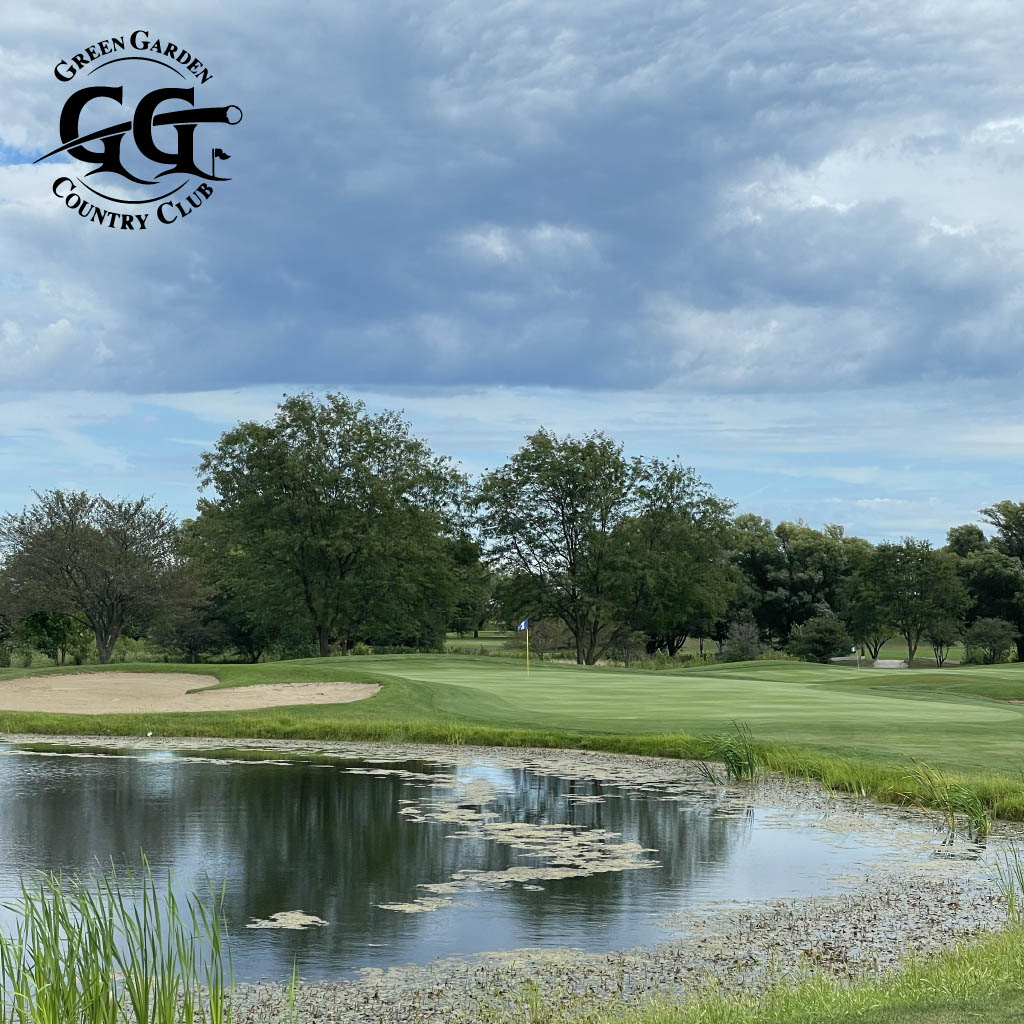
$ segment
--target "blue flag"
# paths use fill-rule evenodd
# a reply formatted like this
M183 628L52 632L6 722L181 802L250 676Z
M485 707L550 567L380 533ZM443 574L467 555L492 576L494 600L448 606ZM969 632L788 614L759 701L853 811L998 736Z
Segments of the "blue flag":
M525 619L517 626L517 630L521 631L529 628L530 623L529 619Z

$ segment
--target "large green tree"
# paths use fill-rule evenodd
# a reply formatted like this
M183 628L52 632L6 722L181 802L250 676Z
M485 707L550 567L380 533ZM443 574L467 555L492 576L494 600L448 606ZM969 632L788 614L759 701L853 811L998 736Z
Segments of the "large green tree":
M971 600L957 572L954 556L932 548L929 542L907 537L899 543L881 543L875 550L866 573L866 581L873 591L882 613L906 642L908 654L908 667L912 667L914 657L922 639L937 625L960 621Z
M195 530L226 557L236 557L235 579L239 592L263 603L274 602L286 618L301 612L323 657L335 646L344 653L353 641L397 642L442 636L457 595L449 542L455 532L453 519L464 480L447 458L435 456L423 441L412 436L407 424L397 412L368 413L363 403L333 393L320 400L307 393L284 398L271 422L244 422L223 434L213 450L204 454L199 470L202 484L214 494L201 500Z
M626 457L621 445L598 431L580 438L561 437L543 429L530 436L506 464L484 475L477 496L478 521L500 580L499 595L503 606L515 614L560 618L572 635L578 663L591 664L640 624L650 635L677 638L703 604L718 607L718 597L712 593L721 581L709 567L719 556L725 507L690 470L675 463ZM708 541L708 550L700 551L699 537Z
M641 503L637 513L622 522L615 533L616 559L621 569L623 615L636 631L645 635L647 652L666 651L671 657L677 654L689 636L705 630L706 624L724 615L737 590L737 574L728 559L728 543L731 535L730 504L712 494L691 469L654 459L648 466L647 479L640 484Z
M1024 568L1024 503L1005 500L980 510L981 518L997 530L992 546ZM1024 662L1024 585L1015 592L1010 602L1000 609L989 606L981 615L1004 618L1013 622L1017 629L1015 642L1018 661Z
M88 643L88 632L81 622L75 616L60 612L37 611L22 618L19 627L20 638L23 643L38 650L53 660L56 665L64 665L69 651L84 657Z
M0 547L6 558L5 575L19 609L72 614L94 632L100 663L109 663L117 640L129 625L140 625L161 610L189 600L190 580L181 571L177 545L178 526L166 509L155 507L145 498L134 501L57 490L36 494L36 502L20 513L0 517Z

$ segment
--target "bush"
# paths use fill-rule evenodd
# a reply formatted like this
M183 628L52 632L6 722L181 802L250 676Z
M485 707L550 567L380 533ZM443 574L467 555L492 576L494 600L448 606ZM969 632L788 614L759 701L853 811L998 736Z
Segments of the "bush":
M354 656L367 656L375 654L375 648L361 641L354 644L349 653Z
M995 664L1005 662L1018 634L1015 626L1006 620L988 617L979 619L968 629L965 640L967 652L964 659L965 663L982 664Z
M765 649L756 626L752 623L742 622L734 622L729 626L728 634L723 646L721 660L728 662L734 662L756 660L761 657Z
M402 645L374 644L370 649L371 653L376 655L393 654L414 654L445 653L444 647L439 647ZM354 647L352 652L355 653Z
M779 650L769 647L763 651L758 660L771 661L798 661L803 659L801 659L785 651Z
M841 620L832 615L823 615L816 616L793 628L786 646L788 653L802 660L827 664L832 657L848 653L852 641Z

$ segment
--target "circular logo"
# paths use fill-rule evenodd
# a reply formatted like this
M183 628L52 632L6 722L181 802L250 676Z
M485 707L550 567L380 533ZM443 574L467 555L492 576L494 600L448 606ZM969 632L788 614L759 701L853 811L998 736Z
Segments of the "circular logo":
M59 62L53 70L57 80L80 86L66 98L59 117L60 144L34 162L39 163L64 154L76 161L76 172L54 180L53 194L89 224L120 230L145 230L153 224L167 225L181 222L214 196L214 183L232 180L222 172L230 156L219 144L227 127L239 124L243 112L237 105L197 106L196 91L211 81L214 75L201 60L178 43L153 37L141 28L130 34L106 38Z

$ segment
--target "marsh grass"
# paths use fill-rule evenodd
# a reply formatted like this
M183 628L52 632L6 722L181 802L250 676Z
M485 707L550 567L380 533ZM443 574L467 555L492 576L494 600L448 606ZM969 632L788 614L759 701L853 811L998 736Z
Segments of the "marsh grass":
M1022 915L1022 903L1024 903L1024 862L1017 844L1003 850L996 864L998 886L1006 904L1007 916L1010 921L1019 923Z
M934 767L919 761L914 761L907 780L916 784L913 793L907 796L907 801L939 810L946 822L951 839L956 837L960 816L966 821L968 834L980 839L989 835L991 828L989 817L981 798L971 787L950 778Z
M759 771L759 760L756 752L752 731L747 724L733 721L733 733L711 737L708 741L710 757L724 764L727 779L738 781L756 781Z
M223 912L224 892L211 894L209 904L193 896L181 904L170 887L158 887L145 860L139 877L113 870L84 879L42 874L22 883L21 898L7 907L18 916L12 931L0 935L0 1004L4 1024L231 1024L232 977Z

